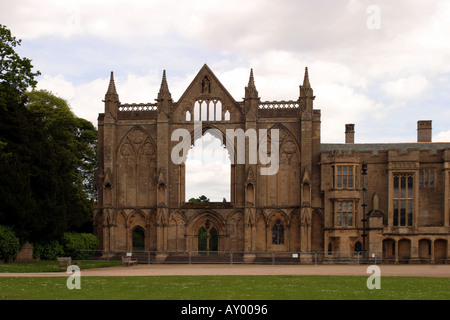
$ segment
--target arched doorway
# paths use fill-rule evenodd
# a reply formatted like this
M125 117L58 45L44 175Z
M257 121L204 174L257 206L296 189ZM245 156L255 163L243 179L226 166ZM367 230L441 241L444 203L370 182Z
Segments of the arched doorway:
M396 244L394 240L389 238L383 240L383 259L392 263L393 262L395 261L396 251Z
M185 175L184 179L185 183L185 201L195 201L199 196L204 195L212 202L231 202L231 163L230 156L224 144L221 132L217 129L208 129L201 137L197 139L188 151L185 162Z
M137 227L133 229L132 234L132 248L133 252L140 252L145 251L145 232L143 228L141 227Z
M422 239L420 240L419 241L419 258L423 264L424 263L429 262L431 259L431 240L427 239Z
M447 258L447 240L443 239L436 239L434 243L434 252L435 262L438 263L445 263L445 262Z
M216 229L214 227L206 228L203 226L199 229L198 234L198 251L201 253L205 253L218 252L218 233ZM209 223L209 221L207 221L207 226Z

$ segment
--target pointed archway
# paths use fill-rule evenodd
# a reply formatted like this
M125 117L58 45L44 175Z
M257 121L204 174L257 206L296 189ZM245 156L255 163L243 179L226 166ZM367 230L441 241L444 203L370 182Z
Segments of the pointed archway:
M224 239L227 233L226 232L225 222L218 214L211 212L204 212L197 215L192 219L187 228L187 237L193 240L189 243L190 249L188 249L193 251L197 250L200 254L206 252L208 253L224 251L228 250L227 243Z
M201 253L211 253L218 252L218 247L219 241L218 236L218 232L215 227L211 227L207 229L203 226L199 229L198 236L198 252Z
M145 232L143 228L138 226L139 227L134 228L132 232L132 246L133 252L141 252L145 251Z

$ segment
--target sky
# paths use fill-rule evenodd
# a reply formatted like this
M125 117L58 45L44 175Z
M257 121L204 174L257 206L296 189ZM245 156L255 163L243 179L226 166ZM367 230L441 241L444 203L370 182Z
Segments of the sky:
M417 120L433 120L433 142L450 141L450 2L443 0L338 0L276 0L194 0L113 1L0 0L0 24L6 25L23 44L15 50L29 59L41 75L38 79L38 89L46 89L67 100L75 114L96 124L98 115L104 110L103 99L108 85L110 72L114 70L117 92L122 103L153 102L158 93L163 70L166 70L169 88L175 102L181 96L205 62L236 100L242 102L251 67L254 72L255 83L262 101L298 99L305 67L309 69L310 82L316 97L313 108L321 110L322 123L321 142L326 143L344 143L345 123L355 123L355 143L415 142L417 138Z

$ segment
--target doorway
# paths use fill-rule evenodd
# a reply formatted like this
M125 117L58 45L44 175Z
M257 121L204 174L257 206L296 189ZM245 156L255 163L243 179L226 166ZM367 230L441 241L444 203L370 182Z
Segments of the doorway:
M141 227L135 227L137 228L133 229L132 236L132 244L133 252L141 252L145 251L145 232L143 228Z
M198 252L201 253L217 253L218 251L218 234L217 230L213 227L209 228L201 227L198 232Z

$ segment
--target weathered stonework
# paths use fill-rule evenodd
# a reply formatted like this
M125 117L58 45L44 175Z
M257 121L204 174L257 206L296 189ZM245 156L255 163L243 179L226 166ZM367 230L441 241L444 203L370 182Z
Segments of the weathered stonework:
M207 65L204 65L178 101L172 100L165 71L155 104L120 104L112 73L105 99L105 112L99 115L99 167L96 177L97 202L94 213L94 229L104 251L132 251L133 247L156 252L160 262L176 254L203 251L244 253L244 261L251 261L260 254L268 252L317 252L323 261L337 257L354 257L356 252L363 251L392 262L446 262L449 256L450 164L450 143L431 143L430 132L420 133L420 139L427 143L397 144L354 144L354 125L348 126L346 144L320 144L320 110L313 109L314 97L307 68L298 100L261 102L251 70L243 101L235 101ZM171 159L171 151L179 143L170 139L175 129L188 129L194 142L195 103L208 106L207 120L202 119L202 133L209 129L220 130L226 146L226 129L268 129L279 129L279 169L276 175L261 175L263 164L231 164L231 202L197 204L185 203L185 163L175 164ZM366 183L367 222L365 231L362 224L364 203L361 170L363 163L368 167ZM419 130L431 128L431 123L421 124ZM250 156L246 148L246 160ZM141 243L137 235L143 235Z

